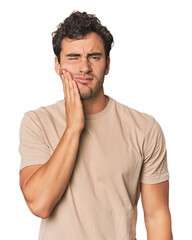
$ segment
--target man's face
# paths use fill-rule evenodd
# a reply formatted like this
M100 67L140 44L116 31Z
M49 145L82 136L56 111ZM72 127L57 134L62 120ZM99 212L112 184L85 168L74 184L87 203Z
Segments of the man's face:
M103 41L100 36L95 33L89 33L84 38L80 39L71 39L67 38L63 39L62 44L62 49L60 55L60 63L59 65L57 57L55 61L55 66L57 74L61 75L63 69L69 71L72 75L78 86L81 98L82 99L87 99L93 96L96 96L99 92L103 90L104 77L109 71L109 65L110 61L109 56L106 62L104 46Z

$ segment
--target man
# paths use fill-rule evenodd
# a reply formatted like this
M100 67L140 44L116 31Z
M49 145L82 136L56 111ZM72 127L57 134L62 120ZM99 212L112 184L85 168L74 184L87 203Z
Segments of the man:
M118 102L112 98L104 94L103 84L105 75L109 73L110 59L109 55L113 41L111 33L100 22L95 16L86 13L74 12L64 22L59 25L57 31L53 35L53 46L55 54L55 70L62 80L65 98L55 104L32 111L27 112L22 120L20 132L20 148L21 160L20 185L27 204L31 212L42 219L39 236L39 240L88 240L97 239L114 240L121 239L132 240L136 239L137 202L141 193L148 239L153 240L172 240L171 225L171 218L168 203L169 176L167 166L165 139L160 126L152 116L134 110Z

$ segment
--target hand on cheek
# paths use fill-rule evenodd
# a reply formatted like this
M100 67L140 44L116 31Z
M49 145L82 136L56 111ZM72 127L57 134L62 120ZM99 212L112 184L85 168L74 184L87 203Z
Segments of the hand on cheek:
M83 129L85 124L84 113L82 103L80 97L79 91L76 83L73 79L71 73L65 70L62 70L61 77L63 83L63 87L65 98L65 108L66 114L67 128L69 128L74 130L78 132L81 132Z

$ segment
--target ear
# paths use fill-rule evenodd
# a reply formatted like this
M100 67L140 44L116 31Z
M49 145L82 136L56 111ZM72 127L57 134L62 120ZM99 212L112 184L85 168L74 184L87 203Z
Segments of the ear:
M58 60L57 55L55 58L55 70L58 75L60 75L60 64Z
M110 57L108 56L106 64L105 74L106 76L109 72L110 66Z

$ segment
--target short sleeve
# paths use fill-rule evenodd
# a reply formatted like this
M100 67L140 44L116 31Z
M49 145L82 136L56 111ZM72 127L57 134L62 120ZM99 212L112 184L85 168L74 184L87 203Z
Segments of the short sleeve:
M50 151L48 146L45 141L44 134L37 116L36 115L36 114L31 111L26 113L25 114L21 122L20 131L20 140L19 151L21 158L20 170L25 167L30 165L43 164L49 160L50 156Z
M166 144L163 132L160 126L157 121L153 118L153 124L146 137L144 141L143 149L144 153L143 165L142 167L141 178L141 182L143 183L150 184L154 184L158 183L163 182L169 179L169 174L167 164L167 153Z

